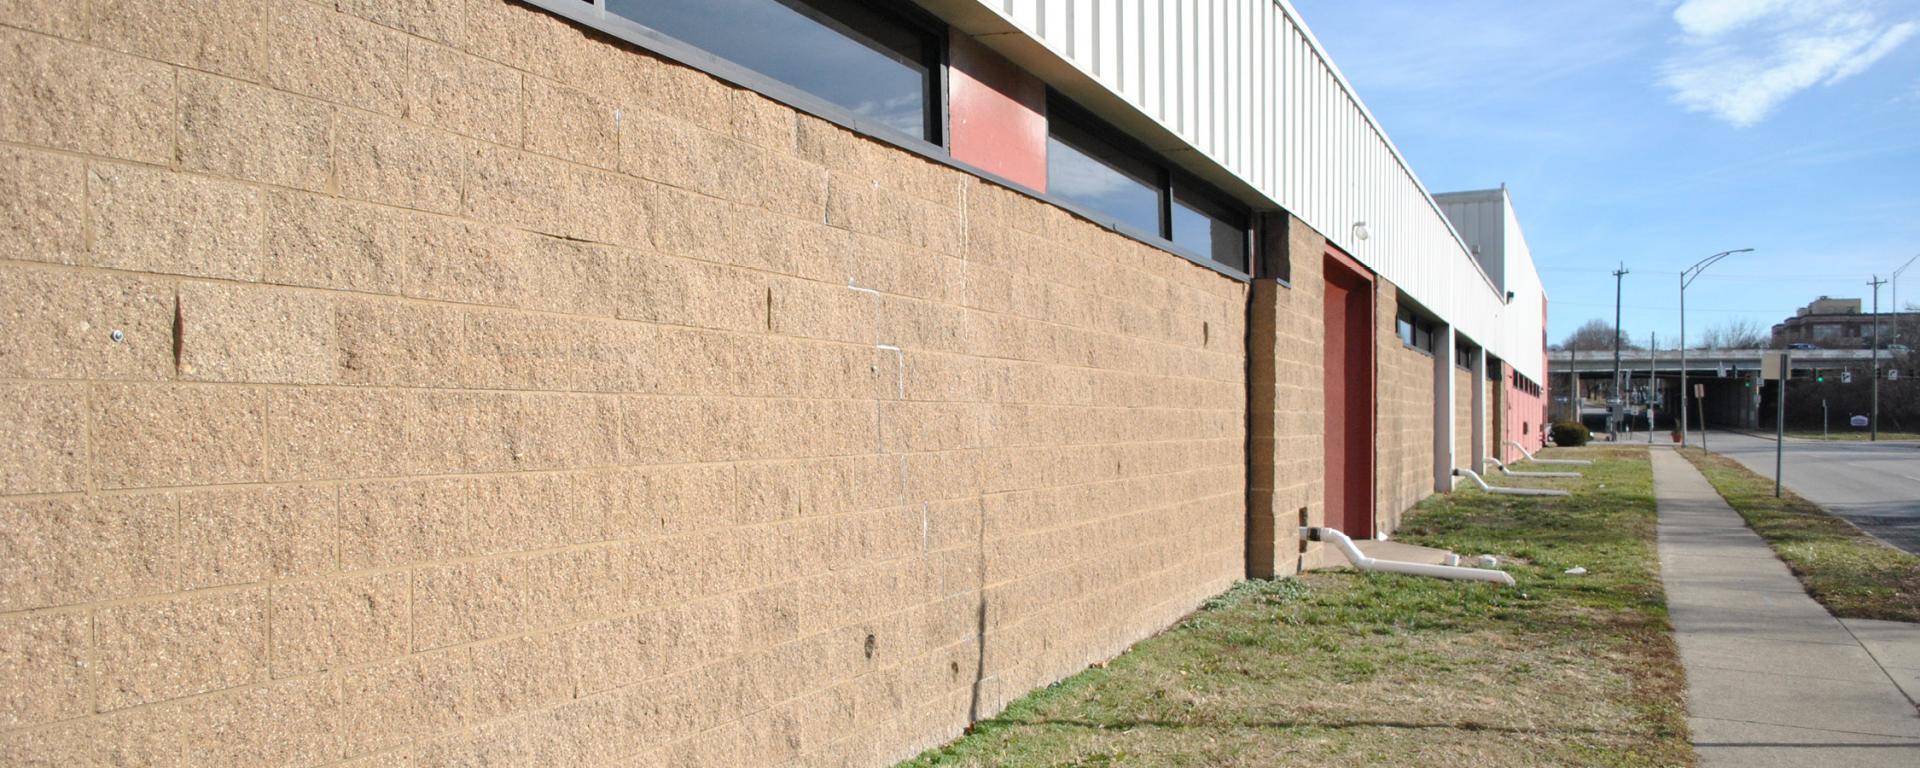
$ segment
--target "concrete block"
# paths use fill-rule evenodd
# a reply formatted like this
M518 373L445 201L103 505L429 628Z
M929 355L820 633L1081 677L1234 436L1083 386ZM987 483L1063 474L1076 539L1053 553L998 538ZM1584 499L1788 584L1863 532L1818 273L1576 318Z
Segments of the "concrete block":
M82 490L86 461L85 414L85 390L83 385L26 383L0 385L0 440L0 494L50 493Z
M91 440L93 481L103 488L118 488L208 484L258 481L263 475L265 398L258 390L236 387L164 385L96 385L92 398Z
M525 82L525 127L524 148L531 151L601 168L613 169L618 167L621 112L611 100L588 92L560 85L538 78L527 78Z
M206 381L265 383L324 384L333 383L337 350L333 300L320 295L273 287L188 282L179 287L179 374L186 379Z
M265 588L109 607L95 614L97 679L101 710L106 711L264 681L267 670L267 625Z
M448 45L458 45L465 39L465 0L340 0L336 6L342 12L393 29Z
M327 484L207 490L179 493L179 588L189 589L321 575L336 569L338 489Z
M647 189L637 180L539 155L485 145L473 146L468 177L465 212L470 219L516 224L521 228L581 240L619 245L641 245L649 234Z
M343 201L334 197L288 192L271 192L266 201L264 280L271 283L366 292L396 294L400 292L412 233L424 225L422 217L373 206Z
M0 319L0 375L21 378L115 378L152 380L172 377L174 290L169 283L99 274L0 266Z
M11 500L3 504L10 524L0 543L5 572L4 590L0 590L0 610L11 611L133 597L167 591L176 580L176 556L171 525L176 513L175 499L167 493Z
M93 710L90 675L86 674L90 656L89 623L85 614L60 614L19 615L0 619L0 723L9 729L88 714Z
M453 728L474 725L571 697L574 691L565 644L557 635L545 634L424 653L350 669L342 673L346 754L356 755Z
M285 0L275 4L268 16L268 44L270 53L265 80L276 88L387 115L399 116L403 113L408 38L402 34L302 0Z
M203 71L213 72L244 80L259 80L267 51L262 41L267 15L267 5L241 0L105 0L92 10L91 40L96 44L119 51Z
M464 314L462 335L463 349L459 368L465 386L488 389L562 390L575 388L577 373L575 346L577 321L551 316L492 310L476 310Z
M84 39L87 20L86 8L82 5L46 2L42 0L0 0L0 16L8 19L10 25L25 29L72 40Z
M623 172L682 189L719 196L726 191L723 182L731 159L739 154L728 149L736 144L723 136L689 123L647 109L633 109L630 114L623 112L620 124L619 151L619 169ZM741 144L739 150L749 149Z
M156 768L185 768L179 736L183 715L181 706L166 704L159 706L127 710L57 723L45 727L14 730L0 736L0 764L28 766L152 766Z
M584 33L566 22L534 8L488 0L469 0L466 4L466 40L464 48L468 53L551 78L563 80L577 73L568 66L577 63L579 50L586 44Z
M414 41L410 54L410 78L407 90L407 118L432 127L498 144L518 145L523 137L524 89L521 73L508 67L449 48L424 41Z
M757 274L733 268L667 256L636 254L626 264L620 310L620 317L666 324L743 331L763 331L768 328L767 311L770 295L764 280Z
M447 307L371 299L346 299L334 302L334 318L337 356L335 374L342 383L420 387L452 387L464 377L461 371L464 325L461 310Z
M324 104L269 89L209 75L182 74L178 112L179 158L182 169L310 190L323 189L330 181L332 166L330 135L331 110Z
M736 484L731 466L685 466L614 470L582 476L580 504L603 514L609 537L623 539L647 539L693 532L731 525L735 518Z
M397 474L408 458L408 398L391 390L355 389L275 389L266 397L267 415L264 431L271 436L263 463L265 476L276 481L302 481Z
M455 135L395 120L340 109L336 114L334 124L334 165L340 193L351 198L440 213L454 213L460 208L467 156L463 141Z
M93 164L88 179L93 242L92 261L96 266L137 271L243 280L258 280L262 273L262 223L264 204L259 190L237 184L131 166Z
M340 495L340 568L350 571L392 567L480 554L473 528L472 482L458 477L399 481L374 481L345 484Z
M532 470L604 466L631 459L621 455L620 404L615 396L539 394L496 395L476 400L466 445L475 471Z
M335 761L340 754L341 692L331 677L321 676L274 683L197 700L183 708L178 734L182 756L187 765L209 766L313 765Z
M372 575L340 577L319 581L303 581L277 585L269 589L269 620L271 629L270 666L274 678L283 678L401 655L408 651L410 574L403 572L390 572Z
M797 280L780 279L770 281L771 295L769 322L771 332L782 335L844 342L872 344L881 342L878 323L880 297L871 291L855 290L851 287Z
M8 28L0 30L0 139L129 160L164 164L173 161L173 133L174 73L167 65Z
M81 160L49 154L11 148L0 148L0 223L0 250L15 259L70 264L82 263L85 258L85 166Z
M741 89L733 89L728 93L730 134L735 138L753 145L782 154L790 154L795 151L798 131L796 113L793 109L754 92Z

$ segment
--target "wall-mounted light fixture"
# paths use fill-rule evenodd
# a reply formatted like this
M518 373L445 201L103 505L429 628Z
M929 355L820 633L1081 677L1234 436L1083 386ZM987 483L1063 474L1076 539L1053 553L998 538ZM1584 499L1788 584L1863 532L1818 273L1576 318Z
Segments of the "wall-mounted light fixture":
M1514 291L1510 290L1506 292L1506 303L1510 304L1514 299L1516 295Z
M1367 222L1363 221L1356 221L1352 226L1355 239L1361 241L1365 241L1370 237Z

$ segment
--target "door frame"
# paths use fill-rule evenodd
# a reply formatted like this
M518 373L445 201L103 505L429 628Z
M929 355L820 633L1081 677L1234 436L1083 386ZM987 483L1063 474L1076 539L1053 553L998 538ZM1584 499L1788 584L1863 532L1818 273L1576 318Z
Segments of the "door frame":
M1377 287L1373 272L1330 244L1323 257L1323 322L1327 315L1326 301L1336 280L1345 284L1342 288L1361 300L1349 303L1347 321L1340 336L1345 347L1346 386L1342 386L1338 403L1345 414L1339 443L1343 457L1332 456L1331 441L1323 449L1323 500L1332 498L1331 475L1335 459L1343 461L1341 476L1345 490L1339 496L1347 507L1336 511L1331 503L1326 504L1325 524L1336 528L1356 539L1371 538L1377 528L1377 343L1376 335ZM1334 410L1325 406L1333 401L1332 383L1327 380L1325 362L1331 350L1328 344L1322 343L1324 439L1333 437ZM1358 496L1365 508L1355 513L1351 496ZM1356 460L1363 465L1357 468L1347 465ZM1358 395L1363 402L1357 403L1348 398Z

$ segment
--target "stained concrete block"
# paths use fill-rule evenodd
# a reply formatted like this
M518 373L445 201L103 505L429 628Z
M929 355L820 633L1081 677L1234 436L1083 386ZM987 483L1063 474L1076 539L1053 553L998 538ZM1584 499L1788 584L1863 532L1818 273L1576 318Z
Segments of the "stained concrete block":
M259 682L267 677L267 622L265 589L256 589L105 608L96 615L97 680L101 709L110 710Z

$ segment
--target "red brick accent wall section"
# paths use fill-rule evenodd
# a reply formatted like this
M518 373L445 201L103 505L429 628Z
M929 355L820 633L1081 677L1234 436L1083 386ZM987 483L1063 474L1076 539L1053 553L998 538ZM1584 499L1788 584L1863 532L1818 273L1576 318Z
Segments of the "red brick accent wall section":
M0 560L0 764L377 765L883 765L959 733L969 720L1163 628L1244 572L1247 286L1039 203L507 2L25 2L0 20Z
M1378 348L1376 390L1378 398L1377 413L1376 521L1379 531L1392 532L1404 511L1433 493L1434 447L1435 357L1403 344L1396 332L1395 320L1398 303L1398 289L1390 282L1378 277L1375 310Z

